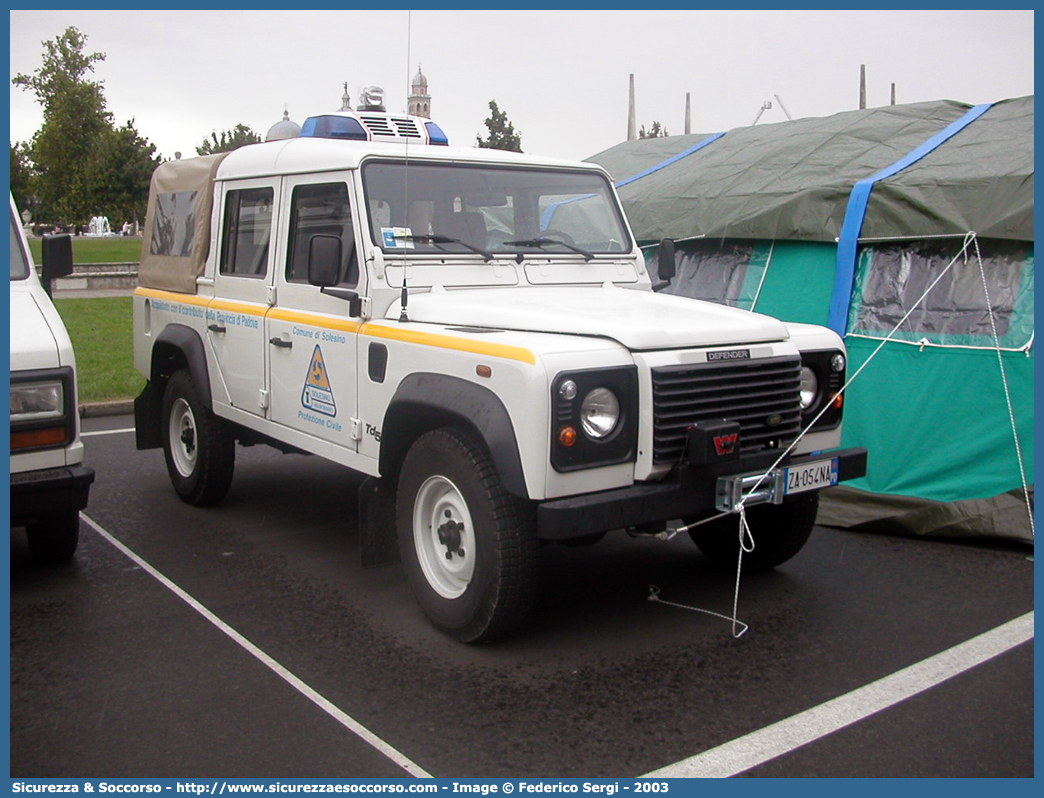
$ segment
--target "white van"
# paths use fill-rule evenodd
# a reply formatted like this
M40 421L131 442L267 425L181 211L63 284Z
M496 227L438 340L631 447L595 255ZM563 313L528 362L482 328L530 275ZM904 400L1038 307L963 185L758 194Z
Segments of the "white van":
M35 271L13 198L10 213L10 361L11 527L26 526L32 558L41 563L69 561L77 548L79 533L79 511L86 506L95 471L83 465L84 451L79 436L75 360L71 341L60 318ZM71 238L67 235L44 237L42 274L45 282L72 272Z

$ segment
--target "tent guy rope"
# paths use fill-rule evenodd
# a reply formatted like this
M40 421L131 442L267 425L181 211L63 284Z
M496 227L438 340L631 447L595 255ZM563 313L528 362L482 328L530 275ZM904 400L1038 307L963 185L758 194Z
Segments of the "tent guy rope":
M967 262L969 251L973 245L980 272L996 348L1023 489L1032 534L1034 527L1028 499L1028 487L1021 447L1019 443L1014 413L992 306L976 233L970 231L965 233L962 247L865 361L845 383L837 393L843 395L854 381L860 376L938 284L959 260ZM739 516L738 523L739 547L731 618L709 610L667 601L659 597L660 588L651 584L648 600L698 612L731 621L733 638L739 638L750 626L738 620L738 604L742 571L743 554L752 552L757 544L747 521L745 504L741 500L732 512ZM759 479L749 492L754 493L789 454L829 408L828 402ZM671 530L663 535L661 539L669 539L680 532L684 532L728 514L723 513Z

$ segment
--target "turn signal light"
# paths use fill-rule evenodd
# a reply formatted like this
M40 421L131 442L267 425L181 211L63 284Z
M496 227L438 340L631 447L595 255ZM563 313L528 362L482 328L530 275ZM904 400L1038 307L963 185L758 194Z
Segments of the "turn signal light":
M558 436L558 440L560 444L566 447L570 447L575 444L577 437L577 433L574 427L569 426L565 426L560 429Z
M65 427L55 427L19 432L12 432L10 436L10 449L15 450L60 446L67 442L67 431Z
M832 406L836 409L841 409L843 405L843 394L838 393L834 396L832 400Z

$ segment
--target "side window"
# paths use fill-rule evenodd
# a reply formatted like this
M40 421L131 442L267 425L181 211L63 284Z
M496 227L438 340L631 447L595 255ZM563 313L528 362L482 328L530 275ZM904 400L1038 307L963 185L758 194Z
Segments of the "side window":
M224 219L224 229L220 267L221 273L238 276L263 278L267 273L268 256L272 225L273 188L261 187L227 192Z
M286 272L287 282L307 283L310 242L315 235L335 236L341 239L342 247L342 257L339 286L354 287L358 284L359 273L353 226L347 189L344 183L300 185L293 190L290 223L290 234Z
M894 338L941 345L991 347L994 326L1004 348L1020 348L1033 338L1033 254L1032 243L981 238L969 257L959 257L962 247L960 238L890 243L861 247L849 317L849 332L870 337L882 337L905 319ZM984 272L990 300L988 305L982 279ZM931 285L931 289L918 306L917 302Z
M167 193L157 194L156 198L152 236L150 247L151 254L164 256L189 257L191 254L195 223L196 190L187 192Z

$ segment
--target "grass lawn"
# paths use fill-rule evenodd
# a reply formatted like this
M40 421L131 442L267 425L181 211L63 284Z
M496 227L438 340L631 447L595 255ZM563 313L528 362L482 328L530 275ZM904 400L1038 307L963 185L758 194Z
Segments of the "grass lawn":
M142 246L142 237L121 237L88 238L74 236L72 240L74 264L117 263L139 263ZM29 243L35 264L41 263L42 239L30 239Z
M80 299L56 299L54 303L66 326L74 347L78 373L79 399L81 403L135 398L146 382L135 370L133 364L132 315L132 297L115 297Z

